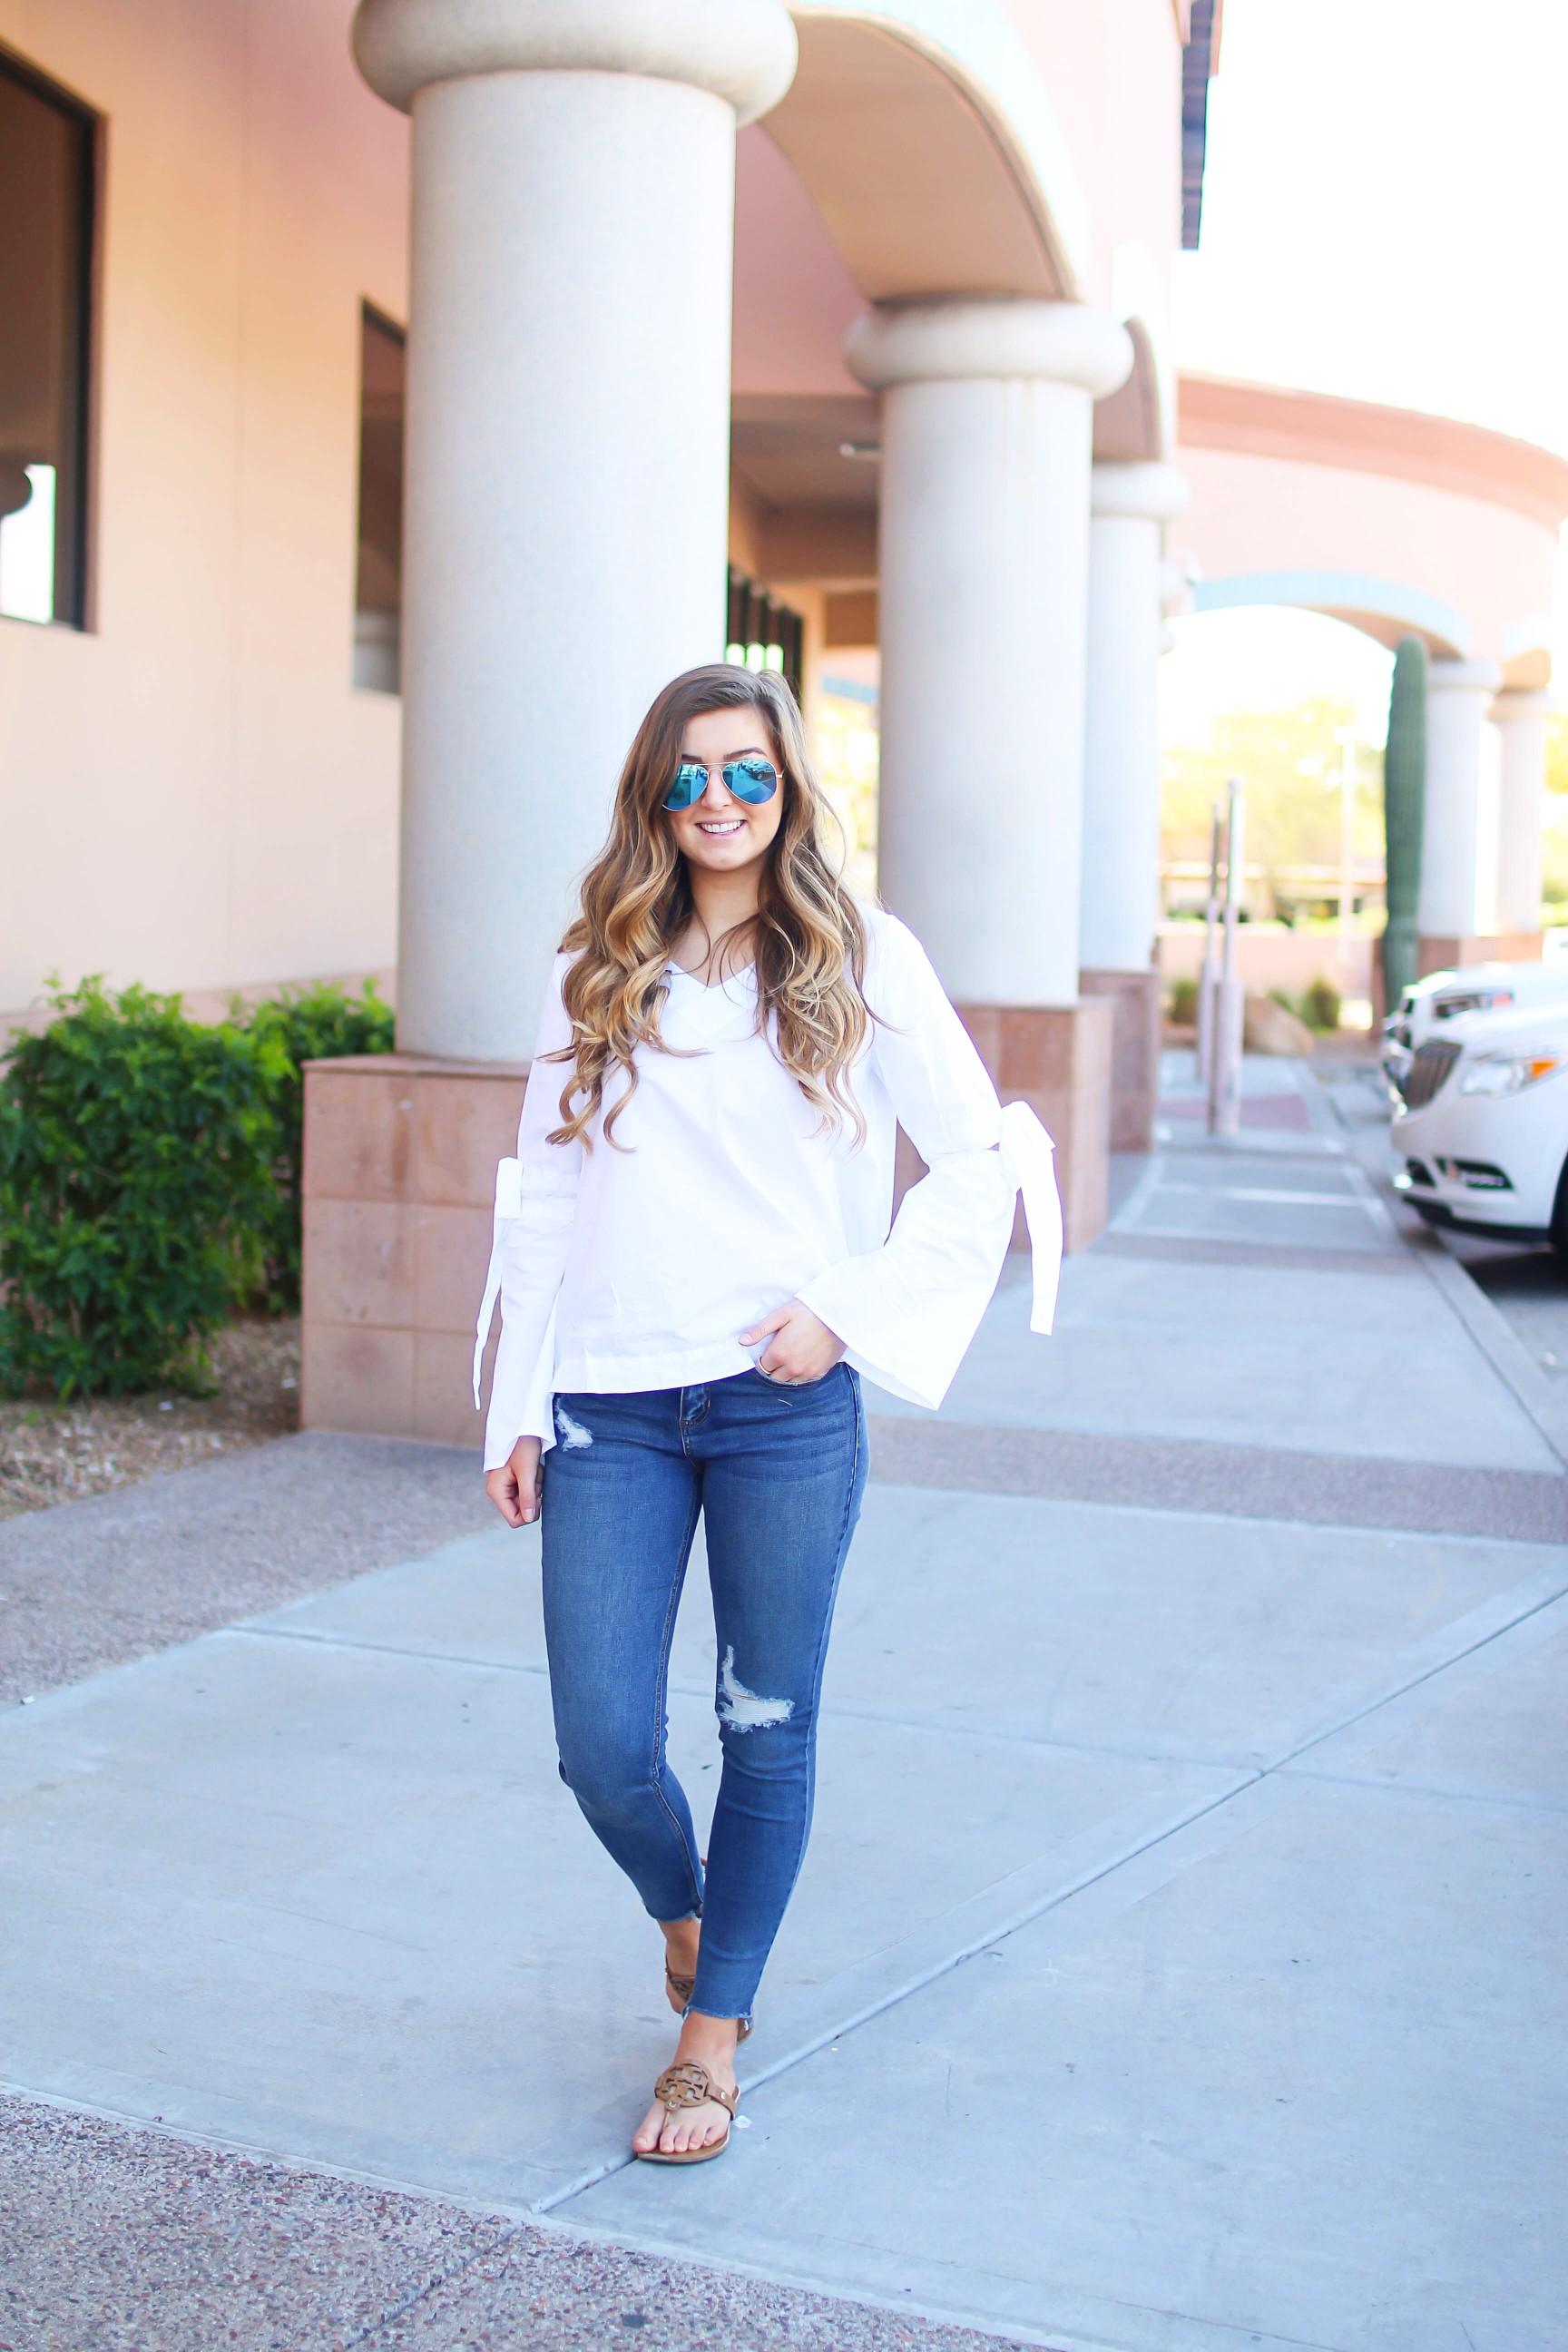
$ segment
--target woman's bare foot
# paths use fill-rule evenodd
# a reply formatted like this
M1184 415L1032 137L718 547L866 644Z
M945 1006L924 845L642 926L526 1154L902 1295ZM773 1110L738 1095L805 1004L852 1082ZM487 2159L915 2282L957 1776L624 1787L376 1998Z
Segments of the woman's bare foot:
M695 1917L671 1923L660 1923L666 1940L666 1967L669 1977L693 1981L697 1971L700 1921ZM667 1984L667 1992L672 2007L679 2013L684 2011L686 2001L678 1997L673 1984Z
M656 2100L634 2135L632 2144L635 2153L675 2153L721 2141L731 2126L729 2112L715 2100L671 2113ZM718 2087L731 2093L737 2084L734 2065L739 2021L712 2018L694 2012L686 2017L673 2063L700 2063Z

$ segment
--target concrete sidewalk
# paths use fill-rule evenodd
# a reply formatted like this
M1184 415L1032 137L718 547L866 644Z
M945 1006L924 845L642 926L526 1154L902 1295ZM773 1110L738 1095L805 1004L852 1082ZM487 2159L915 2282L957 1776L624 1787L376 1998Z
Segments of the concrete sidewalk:
M626 2164L626 2137L670 2041L656 1942L555 1779L538 1617L536 1537L474 1533L52 1693L0 1718L0 1840L6 1894L0 2075L17 2091L521 2218L591 2239L1057 2347L1155 2352L1310 2345L1346 2352L1553 2352L1563 2343L1561 1932L1568 1772L1560 1689L1568 1640L1568 1511L1551 1414L1399 1233L1326 1087L1289 1069L1249 1066L1249 1126L1237 1144L1208 1144L1176 1066L1162 1145L1100 1244L1068 1265L1058 1339L1029 1339L1018 1284L1005 1286L941 1417L875 1399L877 1476L846 1580L826 1699L816 1835L746 2053L746 2127L722 2164L681 2175ZM671 1710L675 1754L700 1808L716 1773L711 1644L700 1573L682 1609ZM428 2288L422 2344L558 2342L500 2301L477 2243ZM103 1502L43 1516L102 1546L115 1525ZM384 2339L294 2324L289 2345Z

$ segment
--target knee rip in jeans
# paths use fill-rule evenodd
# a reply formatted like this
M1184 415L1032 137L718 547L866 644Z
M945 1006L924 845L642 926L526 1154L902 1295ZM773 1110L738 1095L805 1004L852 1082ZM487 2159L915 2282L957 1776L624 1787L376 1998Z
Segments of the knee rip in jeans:
M592 1433L582 1424L568 1413L557 1398L554 1402L553 1409L556 1430L560 1443L564 1450L580 1450L589 1448L593 1443Z
M721 1667L717 1711L721 1727L742 1733L772 1727L786 1722L794 1713L794 1701L787 1698L768 1698L752 1692L734 1673L734 1648L727 1646Z

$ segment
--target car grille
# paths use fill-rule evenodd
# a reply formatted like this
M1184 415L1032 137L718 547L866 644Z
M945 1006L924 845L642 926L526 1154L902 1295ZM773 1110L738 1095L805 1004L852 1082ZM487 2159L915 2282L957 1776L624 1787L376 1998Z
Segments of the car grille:
M1510 1180L1503 1170L1494 1164L1468 1160L1451 1160L1441 1163L1449 1174L1471 1189L1501 1191L1513 1189Z
M1405 1076L1402 1091L1407 1107L1412 1109L1422 1108L1432 1101L1443 1086L1460 1055L1461 1048L1455 1044L1440 1041L1427 1041L1417 1049Z

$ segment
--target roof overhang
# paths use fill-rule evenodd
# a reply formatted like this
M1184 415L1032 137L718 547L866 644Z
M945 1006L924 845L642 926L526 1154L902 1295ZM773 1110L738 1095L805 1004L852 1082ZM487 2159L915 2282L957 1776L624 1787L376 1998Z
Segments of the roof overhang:
M1033 58L1000 0L887 0L887 5L855 7L837 0L794 0L800 60L791 89L764 120L767 131L797 171L863 295L881 302L963 294L1076 299L1088 257L1088 203Z
M1352 469L1420 483L1514 510L1554 532L1568 520L1568 460L1541 447L1463 422L1432 415L1268 385L1184 373L1178 383L1178 445Z

